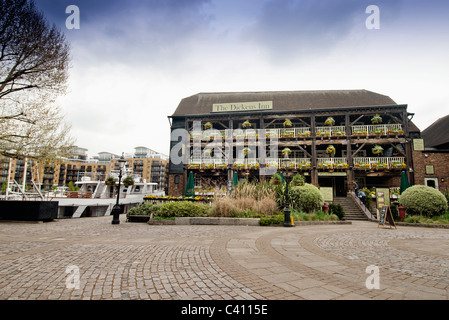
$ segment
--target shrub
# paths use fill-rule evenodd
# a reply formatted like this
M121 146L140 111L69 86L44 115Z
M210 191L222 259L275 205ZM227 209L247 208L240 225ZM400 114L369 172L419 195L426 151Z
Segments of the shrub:
M440 215L444 213L448 206L448 203L444 195L439 191L431 187L420 185L415 185L405 190L401 195L399 200L400 204L404 206L408 214L413 215L422 215L424 214L430 217L434 215Z
M284 215L282 214L274 214L274 215L263 217L260 218L259 223L261 226L265 226L273 224L282 224L284 221Z
M212 206L211 211L211 215L215 216L224 217L243 217L241 216L249 217L251 212L255 215L259 214L266 215L270 215L274 213L278 208L277 204L274 198L268 197L263 198L259 200L249 197L244 197L234 198L227 197L223 198L214 200Z
M342 206L340 205L342 204L331 204L333 203L329 204L329 214L333 214L337 216L339 220L342 220L344 218L345 214Z
M176 202L170 202L163 205L158 209L157 215L163 217L201 217L208 216L208 214L210 207L205 204L188 201L180 201Z
M294 209L307 212L311 212L316 210L320 210L324 203L323 198L319 189L311 184L306 183L302 186L297 186L292 188L290 195L293 205Z
M152 210L155 214L157 212L160 207L160 205L151 204L147 204L143 203L145 204L141 204L132 208L128 211L128 215L150 215Z

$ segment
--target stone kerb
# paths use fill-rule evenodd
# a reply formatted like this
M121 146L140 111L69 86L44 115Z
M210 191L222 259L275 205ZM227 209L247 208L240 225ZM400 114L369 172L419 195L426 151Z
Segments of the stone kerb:
M259 220L261 219L255 218L236 218L214 217L175 217L175 225L232 225L255 226L259 226Z

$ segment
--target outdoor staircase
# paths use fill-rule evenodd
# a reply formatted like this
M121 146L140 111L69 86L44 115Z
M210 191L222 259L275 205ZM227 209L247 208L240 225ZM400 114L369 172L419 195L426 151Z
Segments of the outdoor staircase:
M348 196L349 197L334 197L334 201L332 201L336 204L340 204L343 208L345 214L344 219L345 220L360 221L366 221L370 220L368 218L361 209L357 206L352 197Z

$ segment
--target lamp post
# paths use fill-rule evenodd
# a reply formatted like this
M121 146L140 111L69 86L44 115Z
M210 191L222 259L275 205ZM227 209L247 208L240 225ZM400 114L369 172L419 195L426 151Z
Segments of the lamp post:
M284 178L286 186L285 187L284 202L285 200L284 213L284 227L291 227L295 226L291 224L291 214L289 202L290 202L289 195L289 181L288 177L289 173L288 172L288 168L290 164L290 160L287 154L284 158L285 176Z
M122 175L122 170L123 170L126 163L123 153L121 157L118 161L119 167L119 178L117 194L116 203L113 208L112 211L113 217L112 224L119 224L120 222L119 215L120 217L121 209L119 203L120 192L120 188Z

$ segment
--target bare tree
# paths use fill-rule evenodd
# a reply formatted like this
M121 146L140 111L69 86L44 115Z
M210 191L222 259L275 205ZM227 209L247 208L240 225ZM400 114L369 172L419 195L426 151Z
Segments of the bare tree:
M55 106L55 101L58 96L65 94L70 60L69 47L64 35L55 25L51 26L44 17L42 13L37 10L33 0L0 0L0 155L16 158L21 158L25 157L38 159L58 156L72 145L72 140L69 136L70 127L66 123L59 107Z

